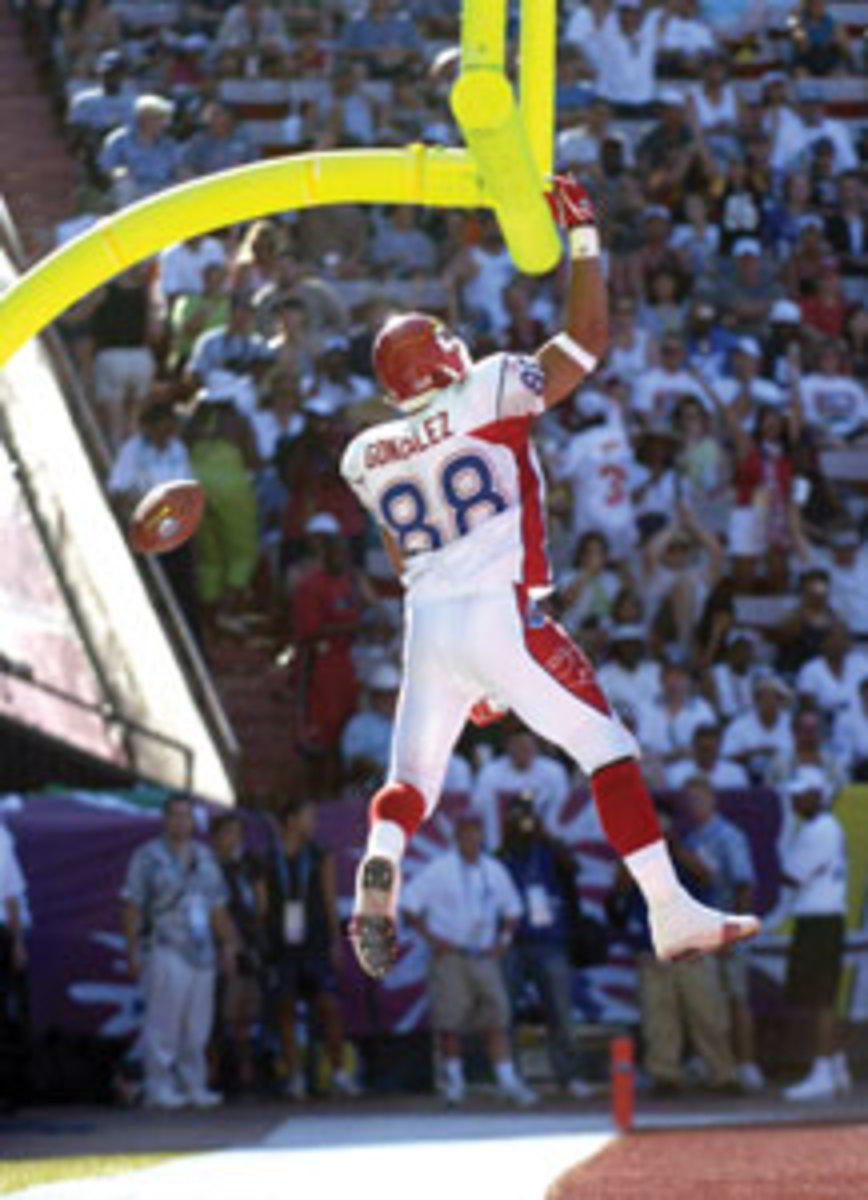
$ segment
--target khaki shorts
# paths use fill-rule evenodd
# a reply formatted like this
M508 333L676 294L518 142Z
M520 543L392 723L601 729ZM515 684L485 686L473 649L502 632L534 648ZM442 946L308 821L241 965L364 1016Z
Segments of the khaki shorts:
M447 952L435 956L431 964L429 981L433 1028L437 1031L458 1033L508 1028L510 1019L510 1006L500 961L490 957L477 958L455 952Z

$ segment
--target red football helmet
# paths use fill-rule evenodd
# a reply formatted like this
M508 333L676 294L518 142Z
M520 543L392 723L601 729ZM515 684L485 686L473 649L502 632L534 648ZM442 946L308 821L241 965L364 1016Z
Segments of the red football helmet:
M379 331L373 347L373 366L390 402L407 412L427 404L428 393L465 379L472 365L468 348L462 340L434 317L419 312L390 317Z

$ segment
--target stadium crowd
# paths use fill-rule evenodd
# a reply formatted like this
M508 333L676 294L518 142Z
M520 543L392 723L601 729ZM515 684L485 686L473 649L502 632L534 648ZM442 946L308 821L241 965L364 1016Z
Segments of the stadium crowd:
M866 522L868 223L865 127L829 112L865 64L864 44L825 0L601 0L561 4L557 165L587 182L602 216L611 299L611 344L605 362L573 399L540 420L537 445L549 486L549 522L558 586L550 606L595 661L606 693L641 741L650 784L688 806L691 829L679 861L686 876L747 908L754 877L738 831L716 812L716 791L769 785L812 797L821 819L843 783L868 779L868 557ZM400 642L398 593L380 546L336 470L343 445L362 423L387 416L371 373L372 336L388 312L414 307L439 313L466 337L476 357L503 350L531 354L558 326L565 276L518 276L490 214L346 207L285 213L175 245L82 302L62 324L116 458L108 485L123 513L156 481L193 475L205 486L209 507L197 544L165 559L182 605L206 652L220 638L244 638L264 611L294 648L295 739L312 797L380 778L387 760ZM373 0L357 14L342 0L131 5L81 0L36 9L81 180L64 238L104 213L178 182L278 152L457 141L446 98L458 67L458 3ZM761 1087L742 966L734 962L722 980L712 964L655 965L635 898L621 880L610 907L638 949L648 1072L662 1088L681 1086L682 1022L717 1087ZM556 897L563 877L544 835L575 780L528 735L514 729L462 742L447 787L472 797L485 854L511 845L497 797L533 795ZM479 916L480 955L499 945L500 931L527 943L515 967L537 983L551 1035L555 1075L580 1095L582 1082L567 1045L563 1004L566 929L513 903L527 883L517 866L498 913ZM488 976L481 983L492 1060L503 1088L522 1104L528 1089L505 1071L508 998ZM464 1091L454 1038L462 981L442 977L431 980L444 1041L447 1096ZM408 899L413 923L435 946L442 933L423 884ZM823 1068L814 1092L843 1087L835 1039L821 1030ZM802 965L795 997L826 1011L830 997L813 995ZM299 1090L288 1017L281 1025L291 1089ZM326 1003L322 1016L338 1071L341 1037ZM540 949L539 927L558 927L556 963ZM815 911L840 919L844 898L836 893ZM459 828L460 854L476 836Z

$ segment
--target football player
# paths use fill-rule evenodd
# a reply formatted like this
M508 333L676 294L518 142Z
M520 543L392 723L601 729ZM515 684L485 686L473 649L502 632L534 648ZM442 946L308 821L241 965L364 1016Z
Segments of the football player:
M361 967L373 977L383 976L397 955L396 917L402 855L421 822L434 811L452 748L470 715L490 716L489 696L513 710L525 724L572 756L588 777L605 834L647 898L655 950L663 960L706 953L757 933L757 918L716 912L693 901L678 881L639 767L637 743L610 708L585 655L535 603L551 586L545 536L543 479L530 438L534 419L567 397L593 372L608 346L607 293L600 261L600 240L590 199L578 182L557 178L549 197L555 218L567 232L573 262L565 328L530 357L499 353L474 364L463 341L432 316L415 313L389 318L375 339L374 369L397 417L363 431L346 447L341 472L380 527L387 552L407 591L404 666L387 781L371 800L368 844L358 872L351 937Z

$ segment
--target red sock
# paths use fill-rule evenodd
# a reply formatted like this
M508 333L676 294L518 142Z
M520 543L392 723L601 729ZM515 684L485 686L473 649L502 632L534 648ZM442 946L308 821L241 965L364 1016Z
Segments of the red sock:
M371 826L378 821L389 821L399 826L404 832L408 840L415 834L425 816L426 807L424 797L413 785L398 782L385 785L375 794L370 803L369 818Z
M653 802L642 778L637 762L632 759L623 759L599 769L591 777L591 788L600 820L610 845L622 858L660 839L662 835Z

